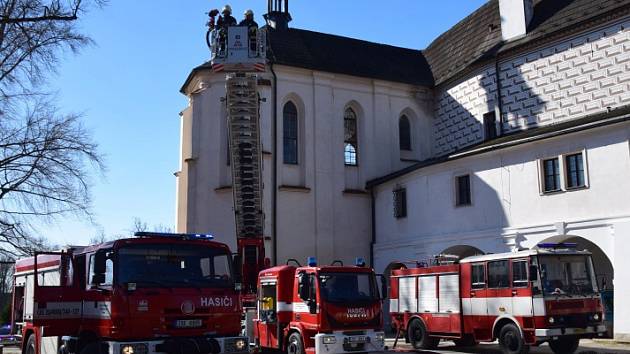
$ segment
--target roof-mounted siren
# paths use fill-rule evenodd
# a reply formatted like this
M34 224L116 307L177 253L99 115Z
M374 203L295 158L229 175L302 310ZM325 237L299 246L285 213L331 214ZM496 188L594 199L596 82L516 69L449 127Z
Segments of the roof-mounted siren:
M266 72L266 53L267 49L266 30L255 27L241 26L217 27L209 25L209 29L207 35L207 40L211 53L211 63L214 72L232 72L243 73Z
M308 257L307 260L307 265L310 267L316 267L317 265L317 259L314 257Z
M358 267L365 267L366 265L365 259L360 257L357 257L355 261L355 265Z
M570 249L574 249L578 248L576 243L566 242L554 243L549 242L545 243L539 243L536 248L543 249L547 249L556 250L561 249L565 250Z
M292 18L289 12L288 0L268 0L268 12L264 15L267 25L275 30L284 30L288 29L288 25Z

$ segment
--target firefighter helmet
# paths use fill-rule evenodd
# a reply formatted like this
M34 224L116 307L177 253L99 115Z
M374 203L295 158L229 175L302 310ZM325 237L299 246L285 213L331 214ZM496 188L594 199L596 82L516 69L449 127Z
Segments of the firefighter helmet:
M229 12L227 13L232 14L232 9L230 5L227 4L223 7L222 12L222 13Z
M244 13L245 16L254 16L254 14L253 10L249 9L247 9Z

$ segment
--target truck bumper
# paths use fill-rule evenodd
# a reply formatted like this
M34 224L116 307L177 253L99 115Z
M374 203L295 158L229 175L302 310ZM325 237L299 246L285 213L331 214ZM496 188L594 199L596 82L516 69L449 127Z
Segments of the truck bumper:
M209 354L213 353L236 354L244 354L249 353L249 347L247 338L243 337L228 337L218 338L206 337L184 338L171 337L160 340L134 341L125 342L123 341L110 341L104 342L108 347L108 354L123 354L127 347L133 348L133 353L140 354L177 354L181 353L192 354Z
M373 352L377 352L384 351L384 332L380 331L368 330L363 332L363 334L351 335L346 335L340 331L334 332L331 334L324 334L320 333L315 336L315 354L326 354L347 353L362 352L360 353Z
M563 328L541 329L535 329L535 335L537 339L548 339L554 337L565 336L569 336L587 337L602 334L606 332L606 326L602 324L602 325L591 326L584 328Z

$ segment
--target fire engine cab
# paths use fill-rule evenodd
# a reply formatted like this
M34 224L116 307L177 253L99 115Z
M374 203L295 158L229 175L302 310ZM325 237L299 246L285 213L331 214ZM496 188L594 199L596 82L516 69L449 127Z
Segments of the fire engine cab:
M459 261L442 257L436 259L430 264L418 264L416 268L394 270L391 275L390 312L393 326L417 349L430 349L436 347L441 339L453 340L458 346L471 346L480 341L493 341L498 339L504 353L526 353L531 345L539 345L547 341L555 354L571 354L577 350L580 338L595 337L606 331L602 321L602 306L590 253L586 251L577 251L574 244L539 244L536 249L510 253L482 255L465 258Z
M383 317L381 299L374 270L365 266L365 262L358 258L356 266L344 266L339 260L330 266L318 266L314 258L309 258L307 267L284 265L267 269L261 272L258 281L258 313L254 323L254 336L256 346L264 350L269 349L280 350L289 354L312 354L366 352L382 351L384 347Z
M13 329L23 336L22 351L26 354L95 354L99 353L120 354L185 353L189 354L248 353L247 339L240 336L241 305L232 270L232 255L226 245L211 241L210 235L136 233L137 238L124 239L87 247L70 247L61 252L37 253L34 257L18 260L15 269L13 304Z

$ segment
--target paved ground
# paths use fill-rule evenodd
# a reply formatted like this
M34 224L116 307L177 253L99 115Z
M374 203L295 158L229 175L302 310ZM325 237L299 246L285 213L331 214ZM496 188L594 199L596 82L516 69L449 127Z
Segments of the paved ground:
M419 351L414 353L425 354L501 354L498 344L481 344L473 348L455 348L452 342L442 342L437 350L429 351ZM577 352L579 354L592 354L596 353L601 354L630 354L630 345L623 345L610 342L595 342L588 340L582 340L580 348ZM399 343L398 347L390 352L390 354L412 352L411 347L404 343ZM536 348L532 348L531 354L551 354L552 352L547 345ZM5 348L3 354L20 354L20 351L14 348ZM387 345L391 348L393 344L393 340L388 340Z
M440 344L438 350L426 351L419 351L415 353L428 354L462 354L466 353L475 354L502 354L498 344L483 343L473 348L455 348L453 343L445 341ZM591 354L595 353L604 354L630 354L630 345L624 345L611 342L596 342L589 340L581 340L579 350L575 353L582 354ZM540 347L533 347L530 352L533 354L551 354L553 353L548 346L545 344ZM411 347L407 344L399 342L399 346L392 351L401 352L407 352L412 351ZM393 340L388 340L387 345L391 348L393 344Z

